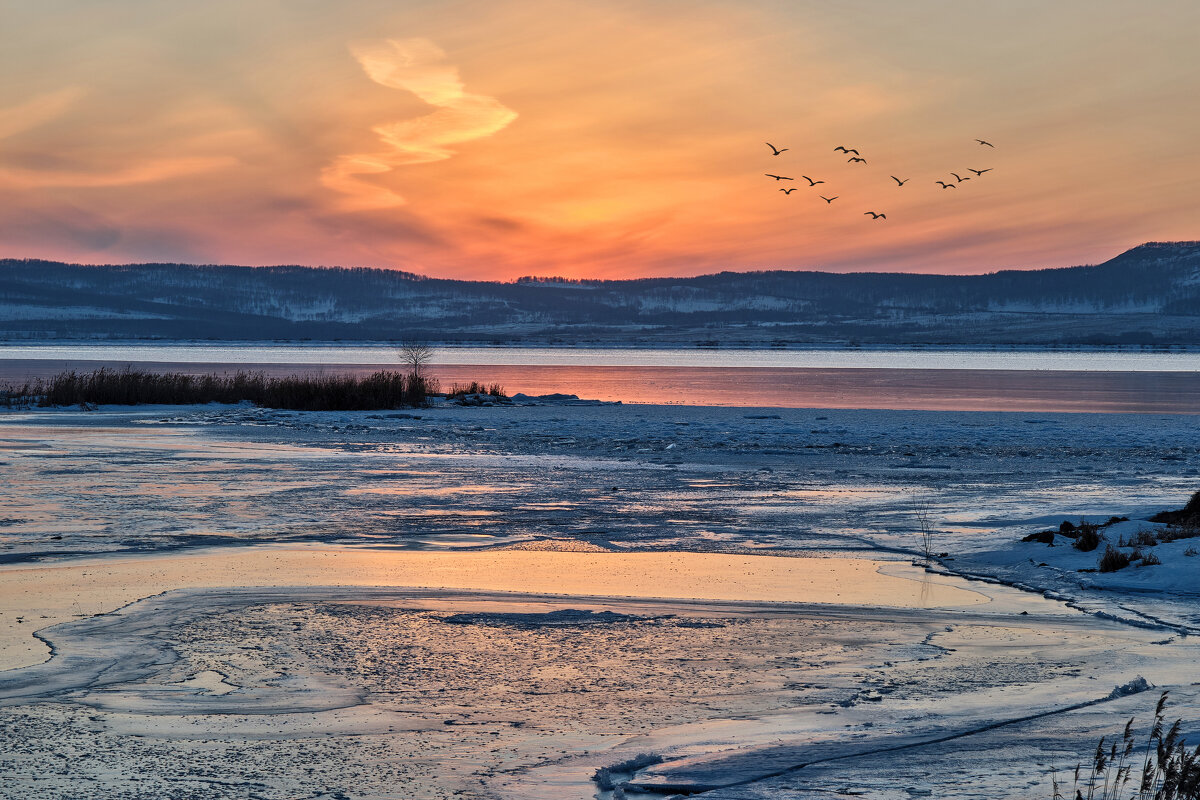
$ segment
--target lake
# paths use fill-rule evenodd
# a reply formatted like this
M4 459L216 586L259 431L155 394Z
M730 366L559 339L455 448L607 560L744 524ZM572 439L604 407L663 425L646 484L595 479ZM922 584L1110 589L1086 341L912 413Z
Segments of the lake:
M761 349L757 350L722 349L437 347L430 370L445 387L474 380L502 385L510 394L570 393L585 398L631 403L836 408L882 408L934 410L1200 413L1200 353L1154 351ZM120 344L0 344L0 383L47 377L65 369L83 370L105 365L194 373L251 370L276 374L336 372L362 373L398 366L394 348L385 345L152 343Z

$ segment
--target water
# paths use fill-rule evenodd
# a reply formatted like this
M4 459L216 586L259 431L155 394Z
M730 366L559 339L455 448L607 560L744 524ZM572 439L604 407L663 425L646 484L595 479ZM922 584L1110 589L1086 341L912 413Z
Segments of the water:
M508 393L542 394L565 393L585 398L632 403L812 408L1070 412L1200 413L1200 352L1125 351L813 350L763 350L588 348L437 347L430 370L444 388L472 381L501 384ZM84 370L102 365L194 373L254 370L276 375L337 372L364 373L399 366L394 348L382 345L292 344L73 344L0 345L0 384L48 377L66 369Z

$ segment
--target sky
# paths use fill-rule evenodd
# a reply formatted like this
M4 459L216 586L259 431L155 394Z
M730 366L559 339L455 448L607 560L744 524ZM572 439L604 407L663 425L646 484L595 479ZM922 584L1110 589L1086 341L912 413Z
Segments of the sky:
M1200 239L1200 62L1194 41L1200 6L1195 0L812 0L574 0L340 0L214 0L201 4L147 0L0 0L0 257L54 259L85 263L159 262L332 265L395 268L438 277L508 280L527 275L603 278L694 275L726 270L791 269L960 273L1098 263L1144 241ZM856 148L867 163L849 163L837 147Z

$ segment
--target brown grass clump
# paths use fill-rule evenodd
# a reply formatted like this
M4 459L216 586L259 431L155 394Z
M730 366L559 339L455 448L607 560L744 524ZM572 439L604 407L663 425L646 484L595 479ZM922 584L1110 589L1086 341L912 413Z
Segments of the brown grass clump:
M1130 542L1130 546L1143 547L1154 547L1160 542L1153 532L1146 530L1140 530L1135 533Z
M1126 554L1109 544L1100 559L1099 564L1099 571L1105 573L1114 572L1129 566L1132 562L1132 558Z
M1139 550L1135 552L1135 556L1133 556L1139 560L1139 566L1148 566L1161 565L1161 559L1153 552L1145 552Z
M1102 538L1099 532L1099 526L1092 523L1082 522L1076 529L1078 533L1073 544L1075 548L1083 552L1090 552L1098 548Z

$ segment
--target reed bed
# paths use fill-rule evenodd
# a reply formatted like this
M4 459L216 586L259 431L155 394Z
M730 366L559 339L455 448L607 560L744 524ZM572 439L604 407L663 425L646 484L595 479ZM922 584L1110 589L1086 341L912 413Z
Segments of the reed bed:
M1052 775L1052 800L1200 800L1200 746L1190 749L1181 734L1181 719L1165 727L1165 712L1168 694L1164 690L1156 706L1153 723L1144 740L1139 740L1134 731L1134 719L1129 720L1120 736L1107 741L1102 737L1092 756L1090 765L1081 763L1075 767L1069 795L1065 795L1056 775Z
M0 404L45 406L233 403L249 402L261 407L316 411L383 409L422 406L438 389L436 380L413 373L379 371L367 376L332 375L270 377L260 372L238 372L231 375L165 373L103 367L89 372L64 372L45 380L34 381L0 390Z
M486 385L474 380L467 384L453 384L447 393L447 396L452 398L472 394L488 395L496 397L508 397L501 385L497 384Z

